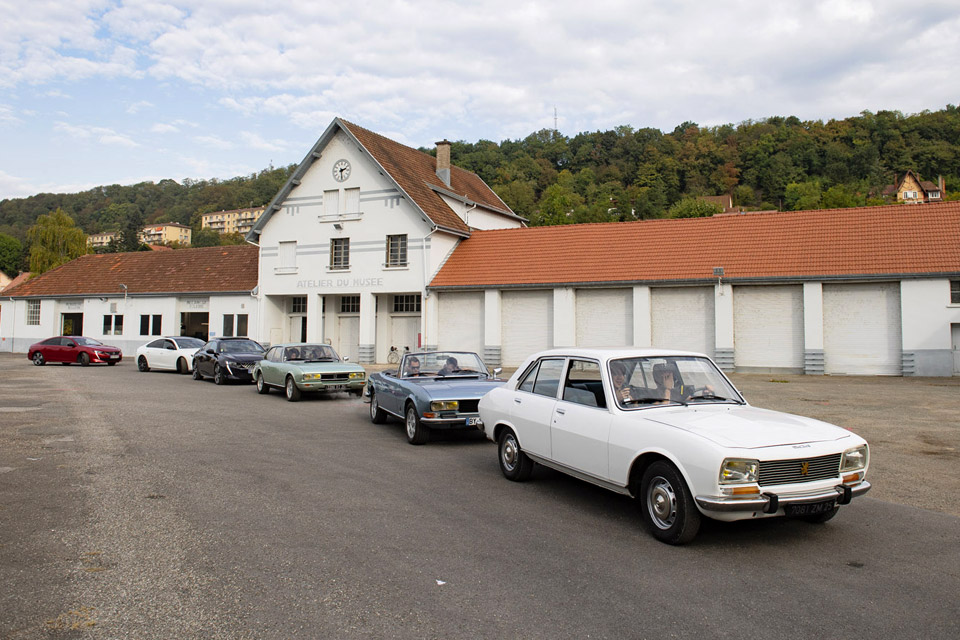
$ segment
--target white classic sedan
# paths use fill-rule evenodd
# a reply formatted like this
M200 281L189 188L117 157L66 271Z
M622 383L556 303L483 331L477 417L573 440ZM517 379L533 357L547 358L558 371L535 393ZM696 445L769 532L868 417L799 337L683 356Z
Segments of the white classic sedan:
M833 517L841 506L870 490L865 477L870 459L866 440L840 427L808 418L752 407L708 357L698 353L632 348L600 349L573 348L545 351L529 357L504 386L492 390L480 400L479 411L487 438L497 442L500 471L511 481L527 480L536 462L636 499L640 513L655 537L669 544L683 544L695 538L703 516L725 521L783 516L821 523Z
M180 336L159 338L137 348L136 355L138 370L145 373L151 369L174 370L183 374L191 372L191 363L195 352L206 343L202 340L192 337Z

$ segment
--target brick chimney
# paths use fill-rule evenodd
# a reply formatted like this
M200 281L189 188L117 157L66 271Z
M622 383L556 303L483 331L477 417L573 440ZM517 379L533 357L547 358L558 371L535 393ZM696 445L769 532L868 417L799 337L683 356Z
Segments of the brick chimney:
M451 167L450 156L451 142L445 139L436 143L436 173L446 186L450 187Z

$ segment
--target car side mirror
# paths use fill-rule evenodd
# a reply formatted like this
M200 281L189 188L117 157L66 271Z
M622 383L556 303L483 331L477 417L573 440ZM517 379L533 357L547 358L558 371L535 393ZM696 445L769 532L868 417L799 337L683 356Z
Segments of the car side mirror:
M345 356L341 359L345 362L349 361L349 356Z
M212 349L206 349L205 352L209 354L215 354L214 350Z
M504 370L500 367L495 367L493 370L493 374L495 378L499 376L502 372Z

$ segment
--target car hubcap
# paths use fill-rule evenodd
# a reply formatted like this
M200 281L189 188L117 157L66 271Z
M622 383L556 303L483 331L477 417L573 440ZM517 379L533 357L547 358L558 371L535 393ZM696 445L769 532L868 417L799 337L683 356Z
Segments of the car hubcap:
M676 496L672 486L665 478L657 477L652 481L648 497L648 510L654 523L661 529L669 529L673 524L676 518Z
M378 405L377 402L376 395L372 395L370 402L370 411L371 417L375 417L377 414Z
M412 409L408 411L407 416L406 424L408 437L412 439L415 437L417 428L416 415Z
M262 375L258 375L257 380L257 388L262 391L264 386L263 379Z
M514 437L507 437L504 441L501 454L502 461L505 468L511 472L514 468L517 461L518 451Z

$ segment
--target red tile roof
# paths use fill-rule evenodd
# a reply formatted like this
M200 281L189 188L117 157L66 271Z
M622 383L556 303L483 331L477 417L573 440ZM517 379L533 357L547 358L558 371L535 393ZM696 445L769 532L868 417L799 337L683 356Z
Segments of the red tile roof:
M573 225L480 231L461 242L431 282L430 288L547 284L679 281L712 281L714 267L724 267L724 279L820 278L912 274L960 274L960 201L947 203L790 212L766 212L723 215L707 218Z
M433 187L456 193L482 205L513 214L508 207L478 175L451 165L450 186L445 185L436 173L436 159L430 155L406 146L344 120L339 120L435 224L445 228L463 232L469 232L467 225L443 200Z
M152 251L85 255L3 292L3 297L122 294L125 290L120 285L125 283L127 294L160 293L220 293L249 291L258 285L258 248L251 245L230 246L198 248L156 252Z

